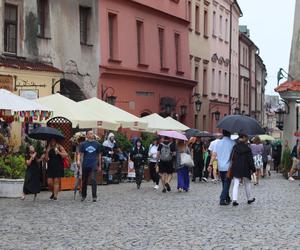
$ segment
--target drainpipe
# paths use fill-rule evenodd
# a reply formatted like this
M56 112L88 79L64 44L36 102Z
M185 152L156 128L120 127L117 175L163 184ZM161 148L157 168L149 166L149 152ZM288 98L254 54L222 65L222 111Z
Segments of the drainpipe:
M229 116L231 113L231 88L232 68L232 15L233 5L237 2L234 0L233 3L230 4L230 30L229 47L229 91L228 89L229 93L228 95L229 97Z
M238 100L239 98L238 103L240 111L241 114L242 111L241 95L241 76L240 71L241 73L240 67L241 69L240 53L240 34L239 36L238 51Z

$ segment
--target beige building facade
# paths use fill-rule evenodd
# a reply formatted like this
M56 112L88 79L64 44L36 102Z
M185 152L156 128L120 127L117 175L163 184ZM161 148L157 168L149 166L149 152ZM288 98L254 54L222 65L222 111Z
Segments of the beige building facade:
M239 65L239 18L242 13L237 1L221 0L214 0L210 1L202 0L192 0L188 2L188 11L191 23L190 28L190 54L192 75L198 83L195 93L201 94L202 107L201 112L195 112L195 127L205 131L214 131L219 118L232 113L234 109L238 105Z

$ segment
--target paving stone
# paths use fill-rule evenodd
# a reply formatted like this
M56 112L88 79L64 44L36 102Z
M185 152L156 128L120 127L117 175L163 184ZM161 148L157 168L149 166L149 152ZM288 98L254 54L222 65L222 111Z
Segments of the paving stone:
M272 177L262 180L259 186L252 186L252 192L257 200L253 205L247 205L243 187L240 187L239 199L240 207L221 207L217 204L222 184L204 183L192 183L190 193L176 193L176 180L173 180L172 192L164 194L160 191L154 191L152 183L143 183L141 189L137 190L134 184L128 183L98 187L98 202L93 203L91 199L91 189L88 190L89 196L85 202L80 202L80 197L73 201L73 192L61 192L58 201L49 201L49 192L42 192L34 203L29 195L25 201L14 199L0 199L0 236L0 249L98 249L113 250L117 249L128 250L136 249L141 250L163 250L229 249L300 249L300 189L299 182L288 182L280 175L273 173Z

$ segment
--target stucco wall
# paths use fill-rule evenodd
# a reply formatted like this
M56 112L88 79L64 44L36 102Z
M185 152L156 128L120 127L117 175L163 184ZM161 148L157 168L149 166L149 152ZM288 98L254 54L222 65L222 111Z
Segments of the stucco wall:
M49 26L47 29L47 38L41 38L37 36L37 0L8 0L10 1L0 0L0 9L1 17L4 17L4 2L18 4L18 14L19 18L18 23L18 51L17 55L33 60L38 60L50 64L64 71L64 78L71 80L81 88L87 97L96 96L97 92L99 71L100 57L98 31L98 0L53 0L49 1ZM90 25L91 29L89 33L89 45L80 45L79 14L79 5L86 7L91 7L91 18ZM0 18L0 53L3 53L3 18Z
M292 43L290 58L289 70L289 74L295 78L295 80L300 80L300 0L296 0L295 15L294 23L294 27Z

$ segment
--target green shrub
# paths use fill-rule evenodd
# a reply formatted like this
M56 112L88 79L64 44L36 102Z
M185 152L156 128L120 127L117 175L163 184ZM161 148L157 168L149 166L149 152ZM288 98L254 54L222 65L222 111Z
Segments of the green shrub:
M133 146L131 142L127 138L124 134L118 132L114 132L116 143L117 141L117 144L122 150L127 152L131 150Z
M291 151L289 147L287 145L284 149L282 157L281 164L282 171L286 172L285 173L289 172L293 162L292 159L291 155Z
M73 177L74 176L74 172L72 171L68 168L66 169L64 169L64 177Z
M141 137L143 144L143 146L147 149L149 148L153 141L157 136L155 134L151 133L149 133L143 132L142 134L141 132Z
M26 165L24 156L22 155L16 155L10 154L3 157L1 157L0 160L0 177L2 178L15 179L20 179L24 178L26 169Z

